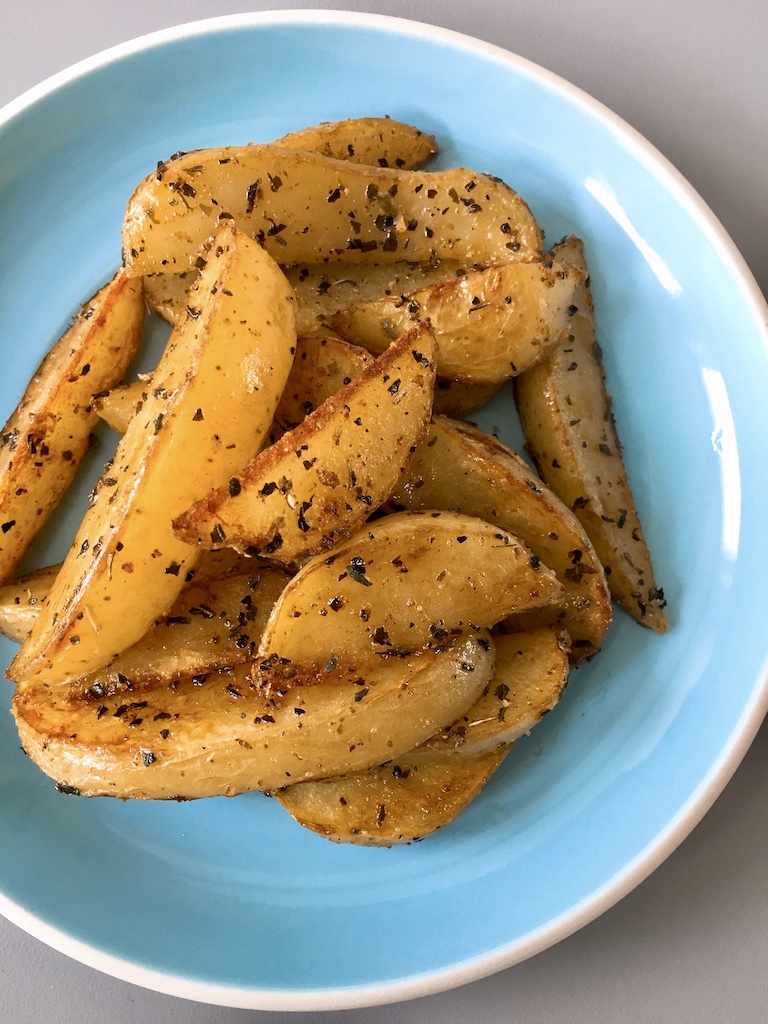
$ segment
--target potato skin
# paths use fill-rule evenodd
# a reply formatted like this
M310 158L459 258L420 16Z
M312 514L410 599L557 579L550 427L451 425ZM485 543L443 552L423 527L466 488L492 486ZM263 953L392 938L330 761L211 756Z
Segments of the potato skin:
M298 425L312 411L363 372L373 361L374 357L364 349L350 344L335 336L297 337L295 358L277 407L270 436L276 436ZM94 398L93 405L100 418L118 433L124 433L135 411L147 401L152 388L152 375L143 375L142 379L118 386Z
M537 254L542 247L542 233L525 201L508 186L495 178L461 168L444 171L401 170L360 166L306 152L268 145L224 148L185 154L160 165L137 189L129 201L123 225L123 258L129 276L185 271L209 252L217 230L226 219L259 240L274 258L284 264L324 261L392 263L406 259L417 263L449 258L480 264L499 263Z
M372 847L389 847L417 842L452 822L480 792L508 753L508 748L498 748L458 759L418 749L384 765L328 779L299 783L278 791L275 795L282 805L300 825L333 842Z
M382 351L392 339L415 323L430 323L438 345L437 370L442 377L479 385L499 385L533 365L568 336L569 313L581 273L567 264L536 260L520 260L477 270L470 270L460 276L422 287L405 294L388 295L352 306L331 316L329 324L341 336L377 352Z
M451 280L467 271L467 263L452 259L442 259L424 263L401 261L390 263L333 262L303 263L282 267L297 298L297 333L301 336L327 334L331 317L339 311L357 303L389 296L399 296L429 285ZM198 269L193 268L179 273L164 273L148 274L143 279L146 298L151 308L170 323L175 324L185 315L188 292L198 276Z
M359 346L352 345L332 335L298 337L295 360L275 414L275 423L281 431L293 430L327 400L349 385L373 364L373 356Z
M330 158L345 160L353 163L403 169L414 169L420 167L437 154L438 146L435 138L415 127L389 117L360 117L324 123L290 133L277 140L275 144L288 148L315 152Z
M494 635L493 641L497 659L496 671L493 680L467 712L449 726L441 730L418 748L423 753L429 752L461 759L510 745L531 731L536 724L558 704L569 678L568 638L556 629L544 626L512 634Z
M333 841L370 846L386 846L414 842L449 824L478 794L505 757L511 744L526 734L557 704L568 677L568 658L556 632L545 628L494 638L497 661L495 676L473 705L461 717L415 749L373 768L319 781L297 783L275 793L278 800L301 825Z
M593 307L587 277L577 292L569 339L537 365L515 379L515 395L527 446L543 480L580 520L606 571L610 591L617 604L640 624L662 634L668 629L663 591L657 586L652 563L625 468L610 397L606 389L601 349L596 336ZM582 242L572 237L555 249L558 256L587 271Z
M0 588L0 633L19 644L27 637L60 569L60 563L38 569L10 580Z
M72 695L91 692L95 695L105 696L163 685L183 675L202 675L249 661L259 643L265 623L289 576L280 568L251 560L240 560L230 567L223 558L221 570L208 573L203 563L192 580L185 585L167 615L160 616L138 641L95 670L69 681L68 688ZM0 589L0 632L19 643L29 634L61 566L51 566L27 575Z
M388 515L371 522L327 553L318 554L303 565L284 590L267 623L258 652L258 675L263 685L279 687L297 675L326 678L330 672L353 677L388 659L401 657L469 630L479 633L516 611L545 607L561 600L564 590L551 571L510 533L476 518L445 511L428 510Z

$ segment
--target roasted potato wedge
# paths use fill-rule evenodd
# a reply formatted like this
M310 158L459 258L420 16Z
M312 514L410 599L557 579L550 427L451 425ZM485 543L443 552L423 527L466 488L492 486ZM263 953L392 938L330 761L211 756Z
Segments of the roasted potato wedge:
M194 676L201 685L208 672L244 663L253 657L268 617L288 580L283 569L256 563L246 568L241 567L219 576L204 575L186 585L167 615L158 618L138 641L94 672L69 681L72 692L88 693L95 698L166 683L182 675ZM20 643L30 631L59 567L54 566L30 575L16 585L0 589L0 632Z
M553 573L506 531L475 518L450 512L405 513L382 517L336 546L331 553L314 556L290 581L267 622L258 654L260 678L266 685L278 686L295 675L314 674L320 681L334 675L364 673L370 665L417 650L431 642L443 642L460 631L490 627L513 612L542 607L561 599L563 590Z
M400 261L427 262L445 258L488 264L535 256L542 246L542 234L528 206L516 192L497 179L461 168L434 172L365 167L301 151L267 145L205 150L180 156L163 164L140 184L128 203L123 230L123 256L129 276L185 271L208 255L217 231L226 220L257 238L274 258L284 264L326 261L387 263Z
M497 749L468 755L460 760L439 753L416 750L388 764L331 778L292 785L276 793L277 799L300 825L334 842L377 847L386 847L417 842L453 821L480 792L508 753L508 748Z
M541 481L517 455L496 438L467 423L434 416L429 433L414 454L389 502L395 510L435 508L453 509L497 525L515 535L556 574L565 589L562 600L556 605L535 614L556 622L571 638L571 658L576 663L594 655L601 645L611 621L611 602L603 569L584 530L576 517ZM526 625L513 617L511 629Z
M79 678L73 685L79 691L98 697L157 686L182 676L192 676L195 683L202 685L209 672L233 667L250 660L258 646L267 620L289 577L278 567L256 564L249 568L233 570L223 576L208 576L185 585L168 614L159 617L137 642L110 660L105 666Z
M176 535L186 542L204 547L227 545L247 555L263 555L292 565L319 551L331 549L335 542L359 528L376 508L386 500L429 423L434 382L434 342L428 326L420 324L397 341L355 380L343 387L223 485L176 518L173 524Z
M297 333L307 335L324 331L329 315L352 303L389 294L398 294L448 277L465 269L459 262L449 260L436 264L343 264L337 267L327 262L288 268L286 272L297 296ZM438 151L435 139L416 128L388 118L360 118L323 124L289 134L273 143L355 163L411 169L419 167ZM160 273L147 275L144 280L146 301L163 318L174 324L185 314L189 289L200 272L195 267L180 273Z
M571 319L570 338L538 365L516 379L515 394L528 449L546 483L581 521L606 571L611 594L618 605L640 623L662 634L668 629L663 591L656 585L649 548L646 544L627 476L605 380L601 350L595 333L594 314L586 276L574 301L579 310ZM556 248L556 257L587 272L582 242L573 237Z
M297 338L295 359L276 410L271 434L294 428L312 411L371 365L374 357L364 349L350 344L334 336L322 337ZM94 398L93 404L99 416L119 433L124 433L136 409L147 401L152 387L152 375L144 375L142 379L121 385Z
M141 379L121 384L109 390L104 391L94 396L93 401L93 406L99 417L118 433L124 434L137 409L140 410L149 399L149 395L152 389L152 375L142 375Z
M292 293L280 269L257 243L230 228L222 232L213 255L194 292L195 312L171 336L141 415L134 416L110 466L96 488L94 498L42 611L8 672L15 681L35 674L52 686L96 669L140 638L157 617L168 611L184 583L186 574L199 560L201 551L178 540L170 528L173 519L203 493L227 479L257 451L270 426L293 361L295 345Z
M552 628L541 627L530 631L494 636L497 664L494 679L464 715L451 725L441 730L419 747L419 751L464 758L510 745L529 732L558 702L569 678L568 640Z
M296 294L298 306L297 329L306 334L327 332L333 316L351 306L388 297L398 298L415 290L455 279L468 271L466 265L458 260L442 259L427 263L396 262L391 264L339 263L304 264L286 269L286 274Z
M191 798L279 788L288 781L322 777L356 770L398 756L429 737L446 721L455 720L475 699L494 674L495 653L470 636L438 650L426 650L409 659L395 659L378 666L374 675L316 685L295 685L282 694L265 695L249 680L248 665L210 675L201 687L188 677L142 691L137 701L127 701L125 693L103 698L55 693L36 679L18 686L12 707L24 751L65 791L125 798Z
M199 269L191 268L179 273L156 273L146 275L143 279L144 292L146 301L151 310L169 323L175 326L186 317L189 291L199 278Z
M425 264L401 262L386 264L333 263L307 264L283 268L297 298L297 333L301 335L327 334L329 319L341 310L358 303L388 296L398 296L432 284L452 279L467 271L465 265L455 260L443 260ZM162 273L147 275L144 279L145 295L150 306L163 318L174 325L186 314L188 292L200 272L193 268L180 273Z
M331 158L344 160L354 163L404 169L414 169L420 167L437 154L438 148L435 138L413 126L388 117L360 117L325 123L293 132L280 138L275 144L289 148L314 152Z
M144 305L140 283L128 278L122 270L80 309L69 329L57 341L32 378L20 402L3 429L0 441L0 583L10 578L66 490L89 447L90 436L99 419L91 405L91 393L117 385L139 347L144 319Z
M282 430L292 430L327 400L349 385L373 364L373 357L363 348L349 344L334 336L299 337L297 344L296 357L275 414L275 424Z
M297 297L297 331L300 339L297 355L301 354L301 344L304 339L313 336L328 337L330 318L349 306L390 296L401 296L420 288L454 279L467 271L458 261L445 260L430 265L399 263L390 265L343 264L323 263L284 269ZM444 377L438 373L435 387L434 412L456 417L466 416L488 403L503 386L503 380L490 384L467 383ZM181 274L157 274L144 277L145 292L149 303L160 316L173 324L186 315L188 290L199 274L195 269ZM99 411L104 418L116 417L115 429L124 430L125 413L119 412L113 406L120 398L118 388L112 395L104 399Z
M581 273L566 263L536 260L520 261L469 272L459 277L421 288L408 294L366 301L331 316L329 324L336 333L375 352L383 351L391 341L415 323L431 323L438 345L437 369L441 376L478 384L499 384L531 366L567 337L574 295Z
M417 748L386 764L335 778L290 785L274 794L300 824L336 842L383 846L417 841L452 821L479 792L505 756L511 743L529 732L558 701L568 676L568 658L554 630L540 629L534 632L496 637L497 665L495 676L472 707L459 720Z

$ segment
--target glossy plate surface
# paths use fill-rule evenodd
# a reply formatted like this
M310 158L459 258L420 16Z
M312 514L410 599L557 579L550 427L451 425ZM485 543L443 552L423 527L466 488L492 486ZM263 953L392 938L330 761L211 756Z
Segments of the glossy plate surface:
M760 723L766 704L765 586L768 548L764 541L768 374L765 309L754 282L720 226L674 169L614 115L551 74L500 50L442 30L374 16L286 12L215 20L151 36L79 65L5 108L0 126L0 308L3 323L1 416L9 414L41 356L85 298L110 276L119 262L121 213L136 182L175 150L267 140L312 123L356 115L391 114L438 135L443 165L459 164L500 175L527 198L552 242L573 231L586 240L608 377L633 485L673 624L665 638L648 633L618 614L601 656L574 674L561 706L515 749L481 796L455 824L420 844L388 851L337 847L297 827L276 803L258 795L185 804L127 804L62 796L21 753L7 709L0 718L0 912L51 945L118 977L192 999L266 1009L308 1009L365 1005L437 991L493 972L549 946L599 914L645 877L693 827L729 778ZM37 562L63 554L90 482L86 482L34 554ZM503 394L480 419L514 444L519 441L511 397ZM94 456L91 478L106 457L104 448Z

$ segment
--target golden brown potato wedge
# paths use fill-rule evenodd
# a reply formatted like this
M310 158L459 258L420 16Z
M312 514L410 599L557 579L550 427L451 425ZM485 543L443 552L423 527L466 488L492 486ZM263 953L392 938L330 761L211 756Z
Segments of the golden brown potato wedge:
M273 426L281 432L296 426L312 411L371 365L374 357L363 348L352 345L334 336L322 337L297 338L295 359L276 410ZM135 411L147 401L152 388L152 375L145 375L139 380L121 385L94 398L93 405L99 416L119 433L124 433Z
M138 641L97 670L81 677L73 685L80 692L87 692L95 698L130 690L136 691L170 681L181 676L193 676L195 684L202 685L209 672L239 665L251 659L260 641L266 621L289 578L279 567L269 567L255 563L251 568L234 570L222 576L208 576L185 585L168 614L159 617Z
M663 591L656 584L651 560L628 480L605 379L600 348L596 337L591 296L585 280L574 301L579 310L571 319L571 333L567 342L552 352L543 362L516 379L516 398L528 449L546 483L580 519L605 569L613 599L639 623L663 634L668 627ZM555 249L557 257L586 271L582 242L573 237Z
M355 304L390 296L400 296L420 288L454 279L467 271L458 261L446 260L432 265L398 263L390 265L365 265L324 263L284 269L297 297L297 331L299 335L299 356L303 339L310 336L328 337L330 319L345 308ZM503 381L490 384L466 383L437 375L433 407L435 412L455 417L466 416L488 403L503 386ZM188 289L197 277L197 270L191 270L182 274L160 274L147 276L144 280L146 299L159 315L173 324L186 314ZM116 411L114 405L120 398L119 389L105 399L99 413L110 422L110 417L115 416L114 429L124 430L125 413Z
M603 569L580 522L514 452L496 438L467 423L434 416L428 436L418 448L391 497L390 506L396 509L450 508L498 525L516 536L555 573L565 589L562 601L542 613L570 635L572 660L577 663L596 654L611 622L611 603ZM513 618L512 629L526 624ZM541 610L534 616L541 620Z
M417 650L431 642L443 642L459 632L490 627L515 611L542 607L560 599L564 590L551 572L507 531L476 518L449 512L423 512L383 516L338 545L329 555L318 555L308 561L287 586L268 620L258 654L260 677L265 684L276 685L298 673L303 677L312 672L320 681L336 674L352 674L367 671L367 666Z
M301 151L266 145L214 149L187 154L165 162L141 183L128 203L123 230L123 256L129 276L185 271L207 256L218 228L227 220L258 239L275 259L285 264L333 261L390 263L399 261L428 262L445 258L489 264L537 255L543 238L531 211L518 194L498 179L461 168L444 171L399 170L361 166Z
M388 117L361 117L332 122L327 122L293 132L280 138L275 144L298 150L315 152L328 157L361 164L410 169L419 168L438 153L436 138L412 126Z
M323 263L283 267L297 298L297 333L301 336L328 334L328 322L332 316L350 305L387 296L399 296L429 285L452 279L466 272L466 266L455 260L442 260L427 264L400 262L391 264ZM180 274L162 273L148 275L143 279L146 299L151 308L173 325L186 315L188 291L200 272L193 268Z
M286 274L297 296L298 310L297 324L303 334L322 333L328 330L332 317L348 307L364 302L389 297L397 298L414 290L454 279L468 271L466 265L458 260L443 259L425 263L396 262L389 264L342 263L326 262L318 264L307 264L286 268Z
M567 638L563 638L554 628L542 627L515 634L498 635L493 638L498 662L493 681L460 719L437 733L417 749L422 752L462 757L484 753L502 746L508 746L529 732L558 702L568 681L569 667Z
M459 277L421 288L408 294L365 301L331 316L329 324L336 333L375 352L383 351L388 344L415 323L429 322L434 330L438 346L438 371L441 376L478 384L499 384L538 362L567 336L575 289L581 274L565 262L521 261L469 272Z
M499 748L459 759L433 752L418 750L410 752L393 763L336 777L292 785L276 793L277 799L300 825L332 841L365 846L386 847L417 842L453 821L480 792L508 752L508 748Z
M90 435L99 420L91 404L91 393L117 385L139 347L144 319L144 305L141 287L121 271L80 309L68 331L57 341L32 378L20 402L3 429L0 444L0 583L10 577L66 490L89 447Z
M511 743L528 733L557 704L568 676L568 656L554 630L542 629L511 636L495 637L497 661L496 674L465 715L408 753L383 765L331 778L291 784L274 795L301 825L337 843L353 843L366 846L388 846L419 841L450 822L472 801L505 757Z
M374 676L314 685L297 685L281 695L267 696L249 681L247 666L209 675L201 687L188 677L140 692L138 700L128 700L126 693L97 699L54 692L36 679L19 685L12 705L22 744L29 756L66 791L126 798L191 798L279 788L292 780L310 779L356 770L398 756L424 740L445 722L455 720L475 699L494 673L495 657L492 647L485 648L470 636L439 650L424 651L412 658L378 665Z
M185 318L189 292L199 277L199 270L195 267L179 273L162 273L148 274L142 279L146 302L152 311L174 326Z
M95 698L167 683L182 675L194 676L198 685L204 682L208 672L234 666L249 661L258 646L266 621L289 578L280 568L255 563L248 569L232 570L222 576L205 576L186 585L168 613L157 619L137 642L110 660L105 666L68 682L72 693L88 693ZM58 567L54 567L29 576L26 591L17 590L18 605L14 605L7 586L0 591L0 632L21 643L32 627ZM30 595L25 602L23 593Z
M209 488L227 480L257 449L268 430L294 358L293 294L278 267L257 243L230 228L221 233L216 249L193 294L196 310L171 336L141 415L134 416L98 488L46 604L8 672L15 681L35 674L53 686L98 668L141 637L154 620L169 609L202 552L178 540L171 530L172 519Z
M109 425L112 429L121 434L125 433L131 420L136 412L141 410L149 398L152 387L152 375L142 375L141 379L127 383L123 383L109 390L94 396L93 401L94 408L100 418Z
M396 262L392 264L338 263L304 264L283 268L297 298L297 332L300 336L327 333L330 318L344 308L364 301L405 294L428 285L452 279L466 272L466 266L457 260L446 259L429 263ZM150 306L162 317L173 324L186 314L187 295L199 272L194 268L181 273L149 274L144 279L145 295Z
M403 169L416 169L437 153L437 143L433 137L410 125L386 117L382 118L355 118L321 124L291 133L276 141L274 145L317 153L323 156L355 163ZM300 335L314 333L331 313L362 298L387 294L387 285L402 291L406 285L398 286L397 279L412 275L407 268L394 274L392 268L372 266L372 275L378 283L374 294L361 293L353 278L367 278L366 268L355 268L352 275L335 272L326 264L289 270L289 277L299 300L297 314L297 331ZM194 268L179 274L153 273L144 279L147 302L163 318L175 324L184 313L189 289L197 277L198 270ZM413 273L415 282L424 282L417 268ZM334 305L334 292L342 299ZM417 283L411 283L407 290L417 287ZM449 275L447 269L438 279Z
M419 325L397 341L356 379L343 387L223 485L173 520L177 537L201 547L228 545L247 555L263 555L292 565L332 545L358 528L386 500L429 423L434 382L434 342L428 326Z
M464 716L417 748L386 764L335 778L294 784L276 792L276 797L300 824L334 841L381 846L417 841L453 820L479 792L505 756L511 743L529 732L558 701L568 676L568 658L554 630L541 629L527 633L496 637L497 665L495 677Z

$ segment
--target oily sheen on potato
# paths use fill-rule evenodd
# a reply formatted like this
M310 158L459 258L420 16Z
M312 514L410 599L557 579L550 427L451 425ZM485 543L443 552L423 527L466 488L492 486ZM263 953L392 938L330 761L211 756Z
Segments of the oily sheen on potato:
M247 665L210 674L203 684L189 676L133 694L105 696L55 694L36 679L18 685L12 707L23 747L32 760L65 790L91 796L110 795L122 798L187 799L257 790L273 791L291 781L332 776L377 764L423 742L447 721L453 721L471 705L494 674L495 651L471 635L448 644L376 666L374 673L315 685L294 686L268 695L252 682Z
M89 692L94 696L130 692L168 682L185 675L196 676L202 681L206 673L243 663L252 658L267 619L287 580L283 569L249 560L230 566L212 574L200 573L184 586L168 613L157 618L139 640L98 668L69 682L72 692ZM60 568L53 565L0 589L0 632L20 642L29 634Z
M281 137L276 144L287 148L315 152L324 156L360 164L403 169L420 167L439 152L436 138L415 127L390 117L359 117L324 123L295 131Z
M482 385L500 384L538 362L544 355L567 337L575 289L580 275L576 268L550 261L522 260L467 273L402 294L366 301L338 312L329 319L330 326L342 336L375 352L381 352L389 343L415 323L429 323L434 331L438 347L437 370L442 377Z
M362 846L387 847L416 842L451 823L481 791L506 756L508 748L503 747L467 756L462 761L419 748L383 765L331 778L292 785L274 795L300 825L331 841Z
M599 650L611 622L611 601L603 568L579 520L533 473L520 457L493 436L468 423L437 416L390 497L390 507L397 509L445 508L476 516L512 532L555 573L565 590L561 601L547 608L535 610L526 622L526 612L513 616L509 627L521 630L531 619L556 623L569 635L571 660L576 663L591 657Z
M312 411L362 373L373 361L373 356L358 346L353 346L334 336L297 337L295 358L276 409L269 439L276 439L281 433L296 426ZM145 373L141 379L120 385L94 398L93 405L100 418L119 433L124 433L135 412L147 401L152 388L152 376Z
M184 584L185 576L199 561L202 551L177 539L170 524L192 501L227 479L258 450L269 429L295 354L294 299L278 266L257 243L230 228L221 234L209 264L195 288L190 315L172 334L153 380L153 388L139 415L133 417L112 461L100 480L71 549L31 633L12 663L10 674L15 680L36 674L52 685L94 670L139 639L158 615L168 610Z

